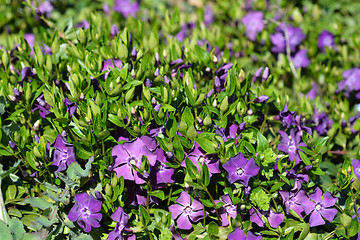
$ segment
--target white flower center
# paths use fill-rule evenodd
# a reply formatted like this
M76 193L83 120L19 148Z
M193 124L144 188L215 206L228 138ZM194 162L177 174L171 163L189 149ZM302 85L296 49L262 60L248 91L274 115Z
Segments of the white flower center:
M315 208L316 210L320 210L321 209L321 205L320 204L316 204Z
M245 172L244 171L242 168L238 168L240 169L237 169L236 173L239 175L241 175Z
M204 163L205 159L204 156L200 156L198 159L198 162L202 163L200 164Z

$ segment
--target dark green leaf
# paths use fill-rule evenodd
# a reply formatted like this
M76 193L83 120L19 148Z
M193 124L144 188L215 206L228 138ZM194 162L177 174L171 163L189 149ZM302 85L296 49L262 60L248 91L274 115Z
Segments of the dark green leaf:
M266 150L268 147L269 149L269 144L267 139L259 132L257 134L257 145L256 152L260 152Z
M139 211L141 215L141 219L143 223L143 225L147 226L150 221L150 215L147 210L146 210L144 206L140 205L139 206Z
M205 138L203 138L197 137L195 140L203 150L207 152L208 154L212 154L217 152L216 151L214 147L212 142L209 140Z
M311 161L310 160L306 155L306 154L301 151L298 151L300 155L301 158L306 165L311 165Z

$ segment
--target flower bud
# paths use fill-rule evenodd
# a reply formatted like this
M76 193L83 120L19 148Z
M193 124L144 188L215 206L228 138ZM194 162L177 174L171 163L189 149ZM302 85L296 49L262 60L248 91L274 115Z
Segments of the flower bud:
M9 141L9 146L15 153L17 151L17 147L15 143L11 141Z
M80 96L80 101L83 101L84 99L84 93L81 93Z
M137 57L137 51L135 47L133 47L131 54L132 61L135 61Z
M205 125L203 123L203 121L198 115L197 119L197 123L201 126Z
M41 122L40 118L39 120L38 120L34 123L33 128L35 131L38 129Z
M225 96L225 97L221 103L220 106L220 110L223 114L224 113L228 110L229 103L228 102L228 96Z
M136 117L136 111L133 106L132 108L131 106L130 112L132 116L132 117Z
M204 126L208 127L209 126L212 124L212 121L210 116L208 115L207 115L204 120L203 122Z
M112 196L112 193L113 191L110 185L108 184L106 184L105 187L105 194L110 197Z
M154 96L153 98L152 96L151 103L153 107L156 105L157 105L157 101Z
M159 66L161 64L160 57L157 51L155 54L156 67L157 66Z
M217 107L217 100L215 98L212 104L213 107Z

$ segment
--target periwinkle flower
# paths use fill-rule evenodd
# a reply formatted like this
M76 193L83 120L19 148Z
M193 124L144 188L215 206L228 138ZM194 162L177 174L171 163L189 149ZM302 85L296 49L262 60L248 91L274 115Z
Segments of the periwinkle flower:
M342 77L343 75L343 80L342 80L338 83L338 87L340 91L341 91L346 88L349 91L359 91L360 89L360 68L356 67L354 68L353 68L343 72Z
M300 155L299 155L298 151L301 151L300 150L299 146L306 147L306 143L300 143L301 139L301 135L296 132L296 129L291 129L290 133L290 137L283 131L279 131L280 136L281 134L280 142L277 148L279 150L289 155L290 162L291 161L295 160L296 165L300 163L301 161Z
M351 161L353 168L355 176L360 180L360 161L357 159L355 159Z
M65 98L64 102L67 109L68 109L69 115L70 120L75 113L77 108L77 104L76 102L72 102L67 98Z
M321 226L319 225L324 225L325 223L324 219L326 219L330 222L334 220L336 213L337 215L337 211L335 208L331 208L337 202L337 198L333 196L330 192L326 192L325 191L324 196L322 191L318 186L313 193L309 194L309 198L313 201L306 205L304 205L305 211L307 215L311 213L309 220L310 227Z
M191 202L191 198L190 196L187 192L183 191L177 199L175 204L169 206L169 212L171 212L171 218L175 220L176 219L177 226L181 229L190 230L192 227L191 221L196 222L204 218L203 207L203 206L199 200L193 199Z
M315 109L313 117L315 124L314 128L318 133L318 134L322 136L326 135L328 131L331 127L333 122L325 112L322 112L320 115L317 109Z
M210 176L216 173L220 173L219 164L219 160L216 156L208 154L195 142L193 149L187 154L186 155L194 164L197 168L199 172L199 175L201 170L200 165L206 164L209 170ZM183 161L181 165L185 168L185 161Z
M123 239L123 232L128 222L129 218L128 214L125 213L122 207L118 207L114 213L111 216L112 219L117 222L117 223L114 230L109 233L108 240L119 240Z
M151 169L151 174L150 172L152 183L152 185L156 187L160 187L166 184L173 183L174 183L174 175L175 169L168 166L165 163L169 162L165 153L161 148L157 148L154 153L156 154L157 158L157 160L155 164Z
M229 224L229 218L231 218L235 219L238 213L237 206L233 204L231 199L229 195L225 195L220 198L222 200L215 200L215 203L223 202L224 204L223 206L218 209L222 224L222 226L228 226Z
M228 172L228 176L227 177L230 183L232 184L237 181L238 181L246 187L247 187L249 182L250 178L257 175L260 169L260 167L256 164L254 159L252 158L251 157L248 161L241 152L236 155L236 156L229 159L229 161L222 165L224 169Z
M93 196L86 193L75 194L74 200L75 198L75 205L71 209L68 215L69 221L77 221L78 225L87 233L91 231L91 226L96 228L100 227L100 222L102 218L102 214L97 212L101 211L102 202L93 197Z
M123 143L118 145L114 147L112 153L113 159L113 163L111 167L114 172L116 172L118 179L121 175L127 180L135 181L136 184L142 184L146 182L142 174L136 171L133 165L139 168L141 167L142 157L145 156L147 157L151 166L154 166L156 160L156 156L151 150L155 149L154 143L154 139L144 136L142 136L132 141Z
M113 24L110 31L111 38L113 39L118 35L120 31L116 24Z
M116 67L122 69L122 61L117 59L109 59L104 61L103 60L102 68L101 72L107 71L104 76L105 80L107 78L110 72L108 71L112 70L109 68L114 68Z
M39 5L38 9L41 14L46 16L47 17L51 17L51 14L54 9L54 8L50 2L51 1L45 1Z
M204 23L206 27L209 27L214 20L214 13L212 7L210 5L206 5L204 11Z
M127 18L131 15L132 17L136 17L136 15L139 10L139 5L136 1L128 0L115 0L114 8L113 9L121 14L126 18Z
M285 210L286 214L290 215L290 209L291 209L299 215L299 216L304 217L305 210L305 206L311 204L311 202L309 198L304 190L300 190L301 188L301 183L299 182L295 182L294 188L289 191L284 190L278 191L281 196L283 200L283 202L285 206Z
M22 81L27 80L27 79L32 77L36 75L36 73L35 75L30 67L24 67L21 72L22 80Z
M268 221L271 227L276 229L283 221L285 217L283 214L275 212L271 209L271 207L269 211L257 210L251 208L249 212L250 214L250 221L257 224L258 226L263 227L264 227L265 222L263 220L262 216L264 216Z
M57 167L56 172L59 172L64 170L74 162L76 161L74 145L67 142L65 138L59 134L55 140L50 146L54 148L51 154L51 159L53 163L52 165Z
M285 31L288 37L289 45L291 51L295 51L296 47L304 40L306 36L305 35L300 28L295 27L291 25L287 25L283 23L282 25L277 28L277 32L275 34L271 34L270 37L271 43L272 41L273 46L271 50L276 53L285 53L286 51L286 44Z
M15 143L13 141L9 141L9 146L15 153L17 151L17 147Z
M49 110L52 106L47 103L44 98L44 96L42 93L36 100L37 103L34 103L34 105L35 107L30 111L33 112L37 110L40 110L40 115L42 118L46 118L46 114L47 116L50 112Z
M260 235L256 235L250 231L247 232L247 236L245 236L245 233L238 227L236 227L235 230L228 234L227 239L230 240L261 240L262 238L262 236Z
M259 67L261 68L257 69L252 78L252 81L255 82L255 80L259 78L262 72L263 68L264 67Z
M258 97L253 100L254 103L262 103L260 104L265 103L268 101L269 97L265 95L262 95Z
M302 136L302 131L304 131L310 135L312 135L312 129L309 127L305 126L305 125L301 119L301 117L302 116L298 115L296 116L295 117L294 123L296 130L297 128L297 133L295 134L300 134L298 135Z
M307 56L307 50L305 49L301 49L296 53L294 57L291 58L294 64L295 68L303 68L307 67L310 63L310 61Z
M322 51L324 54L325 52L326 47L332 48L336 50L336 47L334 39L334 35L330 32L324 29L318 37L318 46Z
M315 83L313 83L312 88L306 95L308 97L309 97L310 100L315 100L315 99L318 95L318 85Z
M250 12L248 13L243 17L242 22L245 26L246 30L245 33L248 38L252 41L255 41L256 37L257 34L262 32L263 28L264 30L264 25L263 21L264 13L260 11L256 11L258 12Z
M279 116L282 123L282 126L285 128L289 128L293 123L294 125L294 116L296 113L296 111L289 111L288 108L288 103L286 103L282 112L279 113Z

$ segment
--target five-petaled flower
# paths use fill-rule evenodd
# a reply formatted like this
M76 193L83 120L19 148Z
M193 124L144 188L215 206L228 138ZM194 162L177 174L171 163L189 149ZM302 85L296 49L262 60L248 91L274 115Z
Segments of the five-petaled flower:
M248 38L252 41L255 41L257 33L259 33L264 29L264 25L263 21L264 13L260 11L256 11L258 12L250 12L245 15L242 20L242 22L245 26L246 30L245 33Z
M74 200L75 198L75 205L71 209L68 215L69 220L73 221L77 221L78 225L87 233L91 231L91 227L96 227L94 228L100 227L100 222L102 218L102 214L97 212L101 211L102 202L98 200L93 196L86 193L75 194Z
M291 161L295 160L296 165L300 163L301 159L298 151L300 151L300 146L305 147L306 147L306 144L302 142L303 143L300 143L301 139L301 135L297 132L295 128L292 128L290 132L290 137L283 131L279 131L280 136L281 134L280 142L278 146L278 150L282 151L289 155L290 162Z
M326 224L323 218L324 218L328 220L330 222L334 220L336 213L337 215L337 211L335 208L331 208L337 202L337 198L333 196L330 192L326 192L325 191L324 196L322 191L318 186L313 193L309 194L309 198L313 201L308 204L304 205L305 212L307 215L311 213L309 220L310 227L318 226Z
M260 167L256 164L254 158L250 158L247 162L247 160L241 152L239 154L234 157L230 158L230 160L224 164L223 163L223 167L228 173L228 177L227 177L230 183L232 184L237 181L238 181L244 185L244 186L248 186L248 185L250 178L257 175L260 169Z
M51 146L52 147L54 148L51 154L51 159L53 162L52 166L57 166L56 172L59 172L64 170L74 162L76 161L74 145L67 142L65 138L59 134Z
M192 225L190 221L196 222L204 218L203 207L203 206L199 200L193 199L191 202L191 198L190 196L187 192L183 191L180 195L176 201L179 204L174 204L169 206L169 211L172 213L171 218L173 219L177 219L177 226L181 229L183 229L188 230L192 228Z
M235 219L238 213L237 206L233 204L231 199L229 195L225 195L220 198L222 200L215 200L215 203L218 204L219 202L223 202L225 204L221 207L218 209L220 217L221 218L222 226L228 226L229 224L229 219L231 218Z
M142 157L145 156L147 157L151 166L154 166L157 157L154 153L149 151L155 148L154 144L154 139L149 137L143 136L132 141L123 143L118 145L114 147L112 153L113 159L113 165L109 167L109 170L113 170L117 175L117 177L123 176L125 180L135 181L136 184L141 184L145 183L145 177L132 166L141 167Z

